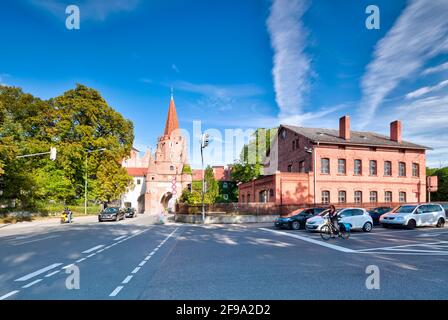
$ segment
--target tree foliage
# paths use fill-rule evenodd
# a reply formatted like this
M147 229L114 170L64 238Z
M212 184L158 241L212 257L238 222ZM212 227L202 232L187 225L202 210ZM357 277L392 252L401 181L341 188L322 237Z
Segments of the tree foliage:
M436 169L428 168L427 171L427 176L437 176L438 178L438 191L431 194L431 200L434 201L448 201L448 167L444 167L442 168Z
M3 179L4 191L3 198L17 199L22 206L27 207L35 200L70 202L83 197L86 169L88 180L90 198L94 200L109 200L117 198L133 181L121 167L121 160L129 154L134 140L132 121L124 119L122 115L109 106L97 91L82 85L79 85L59 96L46 101L25 93L20 88L0 86L0 173ZM57 159L53 162L46 156L17 159L15 156L49 151L51 147L56 147L58 152ZM106 147L104 152L87 152ZM87 156L87 169L85 162Z
M212 167L208 166L205 171L205 176L204 178L206 187L206 191L204 195L204 204L215 204L219 197L219 183L215 180ZM183 190L182 194L180 198L180 202L191 205L197 205L202 204L202 181L192 181L191 191L188 189Z

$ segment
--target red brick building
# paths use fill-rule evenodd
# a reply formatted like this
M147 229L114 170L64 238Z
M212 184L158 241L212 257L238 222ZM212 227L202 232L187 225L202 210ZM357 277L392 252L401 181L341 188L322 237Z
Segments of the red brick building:
M401 121L396 121L390 124L390 136L369 132L350 131L350 118L346 116L340 119L339 130L307 128L285 125L281 125L271 147L265 166L265 175L257 180L239 185L239 203L268 202L282 205L295 204L325 204L329 203L340 204L367 204L409 202L426 202L426 172L425 151L430 148L401 140Z

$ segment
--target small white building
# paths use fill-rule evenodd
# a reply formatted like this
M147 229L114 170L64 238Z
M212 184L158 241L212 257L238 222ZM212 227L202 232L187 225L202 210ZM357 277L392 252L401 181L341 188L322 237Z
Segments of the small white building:
M127 167L126 169L129 175L133 177L134 186L130 189L128 189L126 193L122 195L121 202L122 207L130 207L135 208L138 213L143 213L145 210L145 202L146 184L146 180L147 168L137 168Z

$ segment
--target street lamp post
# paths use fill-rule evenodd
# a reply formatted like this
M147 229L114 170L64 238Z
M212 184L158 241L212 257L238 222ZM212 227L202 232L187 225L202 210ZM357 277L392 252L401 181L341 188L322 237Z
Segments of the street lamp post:
M88 156L89 154L95 152L104 151L107 149L105 148L99 148L101 149L91 150L86 150L85 163L85 190L84 195L85 199L84 210L86 216L87 214L87 197L88 191L87 193L88 187Z
M305 151L310 154L312 155L313 161L313 201L315 207L316 205L316 178L317 174L316 171L317 163L317 159L315 149L315 147L313 147L309 148L305 147Z
M209 134L202 134L200 142L201 159L202 179L202 220L204 224L205 222L205 205L204 201L205 193L205 176L204 163L203 150L208 146L210 141L209 136Z

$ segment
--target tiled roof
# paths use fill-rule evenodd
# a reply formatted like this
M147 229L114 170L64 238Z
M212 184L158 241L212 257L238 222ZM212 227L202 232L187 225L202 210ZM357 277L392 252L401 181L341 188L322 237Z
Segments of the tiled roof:
M164 134L165 135L169 136L175 130L179 129L179 125L174 100L175 99L171 98L167 117Z
M426 146L416 144L406 141L397 142L392 140L387 136L376 133L370 132L351 131L351 137L349 141L339 137L339 130L318 128L309 128L287 125L280 126L283 127L302 135L315 142L345 145L359 145L385 147L405 148L412 149L424 149L431 150L431 148Z
M149 168L134 168L130 167L132 168L126 168L127 172L130 176L137 177L139 177L146 176L148 169Z

